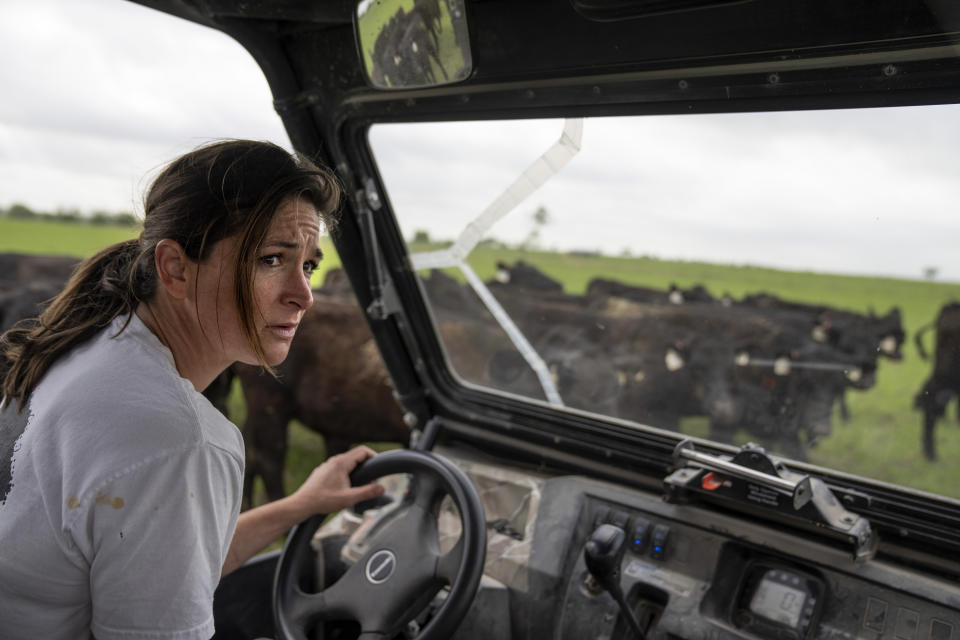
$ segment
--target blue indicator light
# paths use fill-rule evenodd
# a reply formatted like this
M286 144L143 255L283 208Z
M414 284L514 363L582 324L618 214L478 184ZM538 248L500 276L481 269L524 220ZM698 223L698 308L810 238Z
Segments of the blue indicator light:
M655 546L654 549L656 552L660 552L662 551L662 547L660 546Z

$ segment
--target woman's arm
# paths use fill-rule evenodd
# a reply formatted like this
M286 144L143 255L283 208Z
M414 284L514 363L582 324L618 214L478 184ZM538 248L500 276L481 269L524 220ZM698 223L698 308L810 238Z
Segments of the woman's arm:
M375 455L373 450L365 446L359 446L344 453L330 458L315 469L297 491L284 498L241 513L236 528L221 575L227 575L288 531L291 527L313 515L321 513L327 514L335 512L361 501L371 499L383 494L383 487L375 483L359 487L350 487L349 475L359 463Z

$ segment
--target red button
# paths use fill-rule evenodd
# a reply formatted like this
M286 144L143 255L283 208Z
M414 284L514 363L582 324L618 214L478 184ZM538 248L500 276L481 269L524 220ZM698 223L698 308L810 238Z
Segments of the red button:
M704 489L711 491L715 490L723 485L723 481L718 478L714 472L708 472L702 479L701 484Z

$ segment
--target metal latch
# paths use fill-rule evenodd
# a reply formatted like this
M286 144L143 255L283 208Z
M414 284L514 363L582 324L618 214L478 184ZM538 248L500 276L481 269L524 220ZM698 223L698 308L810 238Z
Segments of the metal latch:
M868 520L845 509L828 486L819 478L790 471L779 461L767 454L763 448L751 443L744 446L733 458L696 451L692 442L687 439L676 445L673 454L675 471L664 479L667 500L673 502L688 502L698 499L715 502L732 503L755 510L772 512L803 528L849 543L854 549L854 559L859 561L872 557L876 549L877 540Z

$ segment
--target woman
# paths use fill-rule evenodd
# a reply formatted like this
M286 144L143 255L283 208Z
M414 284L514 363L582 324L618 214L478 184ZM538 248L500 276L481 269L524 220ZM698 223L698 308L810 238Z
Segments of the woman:
M241 434L200 393L224 368L237 361L269 368L283 361L303 312L312 304L310 277L321 257L318 245L320 226L332 224L340 192L332 175L270 143L230 140L204 146L170 163L155 180L146 197L143 231L138 239L109 247L81 265L64 290L32 326L20 326L3 335L2 348L12 365L3 382L4 401L0 413L0 638L207 638L213 634L212 599L217 581L301 520L316 513L329 513L383 493L378 485L350 488L348 473L374 452L362 446L322 463L295 494L239 515L244 458Z

